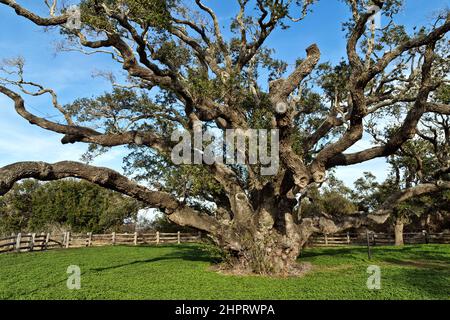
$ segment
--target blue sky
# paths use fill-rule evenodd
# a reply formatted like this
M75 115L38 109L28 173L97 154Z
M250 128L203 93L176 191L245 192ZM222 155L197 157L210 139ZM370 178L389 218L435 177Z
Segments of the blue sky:
M56 91L62 104L70 102L79 97L90 97L111 89L109 83L100 78L93 78L92 74L97 71L114 69L120 71L117 65L113 63L108 55L95 55L87 56L77 53L55 53L55 43L61 39L56 30L46 32L22 18L15 16L14 11L0 4L0 59L21 56L26 60L26 78L52 88ZM321 0L313 8L313 12L302 22L287 30L276 31L269 39L267 45L276 49L276 56L290 63L294 63L297 58L304 57L304 49L313 43L317 43L322 52L321 62L329 61L338 62L345 53L345 40L341 25L349 14L347 7L340 0ZM14 112L13 105L9 99L0 95L0 167L13 162L30 160L54 162L64 160L78 160L87 148L86 144L60 145L61 136L30 125ZM429 25L432 21L433 13L450 5L448 0L406 0L406 6L398 16L397 23L407 25L410 31L414 25ZM384 159L377 159L363 164L337 169L335 174L349 185L365 171L372 171L380 180L384 178L387 168ZM218 13L222 24L226 25L236 9L233 0L204 0L206 4L214 8ZM107 166L122 172L121 167L125 149L118 147L94 161L94 165ZM53 116L58 114L51 106L48 98L26 98L29 110L39 115ZM43 12L43 1L29 0L17 1L28 8ZM352 150L360 150L369 146L367 141L363 139Z

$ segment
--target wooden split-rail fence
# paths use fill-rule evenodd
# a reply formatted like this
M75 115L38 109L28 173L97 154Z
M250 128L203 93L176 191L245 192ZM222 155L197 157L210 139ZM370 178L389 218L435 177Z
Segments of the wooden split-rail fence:
M308 243L309 246L337 246L360 245L367 245L368 243L372 246L380 245L383 246L395 244L395 238L394 234L368 232L370 233L347 233L331 234L315 235L311 237ZM403 233L404 244L450 244L450 233L437 233L420 232L416 233Z
M192 242L199 242L202 237L200 232L196 234L179 232L173 233L164 233L160 232L146 233L124 233L98 234L89 233L83 234L74 234L66 232L61 234L39 233L41 234L31 233L26 234L20 233L11 235L11 236L0 238L0 253L9 252L14 252L37 251L58 248L69 248L112 245L136 245L163 244L174 243L178 244ZM370 233L348 233L315 235L310 238L308 245L313 247L322 246L338 246L361 245L368 245L368 241L371 246L384 245L391 245L395 244L395 238L393 234L368 232ZM433 233L421 232L419 233L403 233L404 244L450 244L450 233Z
M196 242L200 241L202 236L200 232L196 234L192 233L181 233L183 232L169 233L156 232L148 233L124 233L98 234L89 233L83 234L73 234L69 232L65 232L61 234L39 233L41 234L31 233L26 234L20 233L11 235L11 236L0 238L0 253L9 252L14 252L37 251L58 248L69 248L112 245L128 245L163 244L174 243L179 244L183 243Z

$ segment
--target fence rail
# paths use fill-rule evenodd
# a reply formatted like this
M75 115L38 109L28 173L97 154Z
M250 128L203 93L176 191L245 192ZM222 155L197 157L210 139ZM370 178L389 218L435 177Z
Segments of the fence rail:
M311 237L308 243L308 246L335 246L358 245L367 245L367 233L341 233L339 234L333 234L329 235L325 234L321 235L315 235ZM403 239L405 244L426 244L430 243L441 244L450 244L450 233L433 233L422 232L418 233L403 233ZM383 233L377 233L369 232L369 242L371 246L382 245L395 245L395 237L393 234Z
M115 245L131 245L152 244L183 243L196 242L201 239L201 232L196 234L179 232L173 233L162 233L158 232L148 233L129 233L94 234L90 233L82 234L73 234L69 232L59 234L42 233L38 234L34 233L24 234L20 233L6 237L0 238L0 253L11 252L37 251L56 248L66 248Z
M196 234L179 232L173 233L164 233L160 232L146 233L129 233L94 234L90 233L82 234L73 234L69 232L59 234L42 233L38 234L34 233L24 234L20 233L6 237L0 238L0 253L11 252L15 252L38 251L57 248L69 248L112 245L129 245L181 243L198 242L201 238L201 232ZM308 246L318 247L325 246L367 245L367 233L342 233L329 235L325 234L312 236L308 242ZM404 244L450 244L450 233L432 233L422 232L420 233L403 233ZM369 232L369 241L371 246L382 245L393 245L395 241L394 235L385 233L377 233Z

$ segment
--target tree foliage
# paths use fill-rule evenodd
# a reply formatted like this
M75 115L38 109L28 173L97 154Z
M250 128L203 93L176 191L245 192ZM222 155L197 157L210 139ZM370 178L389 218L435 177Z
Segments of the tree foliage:
M60 229L66 229L75 232L89 232L100 233L118 230L125 223L135 222L141 204L132 199L102 188L88 182L72 180L64 180L41 184L34 180L27 180L17 185L8 193L0 198L0 233L23 232L43 232Z

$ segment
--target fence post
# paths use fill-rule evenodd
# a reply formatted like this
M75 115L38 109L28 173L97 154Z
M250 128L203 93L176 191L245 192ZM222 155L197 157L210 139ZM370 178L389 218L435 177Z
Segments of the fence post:
M136 232L134 232L134 245L135 245L139 244L137 243L138 237L138 233Z
M15 233L11 233L11 243L9 247L8 246L8 251L10 251L14 250L15 246Z
M429 235L427 231L425 230L423 230L423 234L425 239L425 244L429 244Z
M371 260L371 256L370 241L369 232L367 229L366 231L367 244L368 250L368 256L369 260Z
M88 232L88 244L87 242L88 247L92 246L92 232Z
M113 232L112 235L112 245L115 245L116 241L116 232Z
M47 233L46 235L44 247L46 251L47 250L49 241L50 239L50 233Z
M21 235L20 231L17 235L16 240L16 251L19 252L20 252L21 240Z
M46 234L44 232L40 232L42 233L40 234L42 239L40 245L40 250L42 251L44 249L45 243L45 238Z
M35 240L36 233L32 233L31 236L29 244L29 251L33 251Z
M350 244L350 235L348 231L347 234L347 244Z
M177 235L177 243L180 244L181 242L180 230L179 232L178 230Z
M324 237L325 245L328 245L328 238L326 233L324 233Z
M65 247L68 248L69 248L70 244L70 232L66 232L66 240Z
M160 242L160 235L158 230L156 233L156 243L159 244Z

